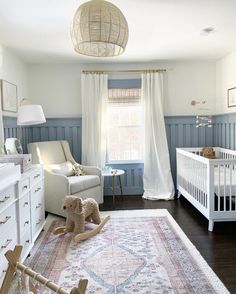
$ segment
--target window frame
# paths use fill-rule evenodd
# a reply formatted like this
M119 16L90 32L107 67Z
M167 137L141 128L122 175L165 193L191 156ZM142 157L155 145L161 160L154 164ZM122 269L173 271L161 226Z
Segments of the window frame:
M141 89L141 79L127 79L123 80L108 80L108 88L111 89L126 89L137 88ZM118 164L116 165L125 164L143 164L144 162L144 144L142 144L142 159L140 160L109 160L108 145L108 135L107 133L106 140L106 164L109 165L113 165ZM140 125L136 125L138 126L133 126L135 127L140 126L138 127L143 127ZM122 126L121 126L120 128L126 128ZM107 110L108 112L108 108L107 106Z

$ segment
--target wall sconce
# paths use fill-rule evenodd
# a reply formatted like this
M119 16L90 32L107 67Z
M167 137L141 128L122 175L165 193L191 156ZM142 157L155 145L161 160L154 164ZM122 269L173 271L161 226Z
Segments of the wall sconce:
M43 123L47 122L46 121L45 116L41 105L37 105L33 104L30 103L30 100L24 98L24 99L21 100L20 105L18 109L17 120L17 126L19 126L19 140L21 141L22 138L20 137L22 136L21 131L21 126L35 125Z
M21 100L20 105L18 109L17 120L17 125L22 126L30 125L34 125L39 124L47 122L46 121L43 110L41 106L42 105L37 105L31 104L29 100L24 98L24 99Z
M47 122L46 121L41 105L32 105L31 104L27 105L19 106L17 118L17 125L22 126L30 125L34 125L39 124Z
M17 116L17 126L19 126L17 129L17 137L19 138L7 138L5 142L5 153L10 154L23 153L23 150L21 145L22 133L21 127L23 126L34 125L39 124L47 122L46 121L41 105L34 105L29 103L31 102L27 99L22 99L19 106Z

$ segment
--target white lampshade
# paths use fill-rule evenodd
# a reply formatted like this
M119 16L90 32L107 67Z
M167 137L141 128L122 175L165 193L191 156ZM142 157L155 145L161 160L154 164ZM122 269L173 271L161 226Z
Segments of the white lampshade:
M25 105L19 106L17 120L17 125L23 125L21 126L28 125L34 125L39 124L47 122L46 121L43 111L42 107L40 105L36 105L28 104L30 105Z

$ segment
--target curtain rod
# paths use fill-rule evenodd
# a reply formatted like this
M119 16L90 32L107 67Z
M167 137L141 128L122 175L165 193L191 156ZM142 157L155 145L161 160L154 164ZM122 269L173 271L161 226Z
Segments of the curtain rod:
M160 72L166 72L166 69L145 69L143 70L103 70L105 71L101 70L84 70L81 72L85 74L92 73L99 73L97 74L102 73L100 74L109 73L145 73L149 72L153 73Z

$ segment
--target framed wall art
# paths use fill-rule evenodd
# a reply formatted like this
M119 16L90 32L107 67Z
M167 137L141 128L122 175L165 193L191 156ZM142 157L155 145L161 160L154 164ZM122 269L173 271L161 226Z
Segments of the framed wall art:
M228 107L235 107L236 105L236 87L235 87L228 89Z
M18 107L17 98L17 86L11 83L4 80L1 80L1 91L2 109L3 111L16 112L17 112L17 105Z

